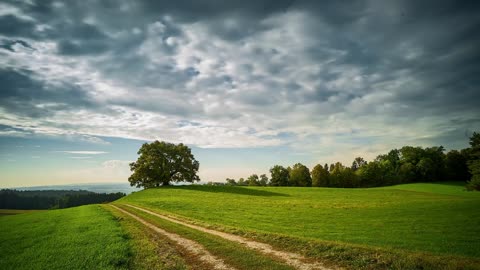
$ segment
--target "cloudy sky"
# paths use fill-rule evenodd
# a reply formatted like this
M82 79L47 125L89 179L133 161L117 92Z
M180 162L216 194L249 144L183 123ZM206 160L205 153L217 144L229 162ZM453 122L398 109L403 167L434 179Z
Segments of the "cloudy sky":
M140 1L33 1L2 1L0 8L0 187L89 182L126 181L129 174L128 162L137 159L136 151L143 142L155 139L188 144L200 163L200 175L203 181L245 177L252 173L266 173L273 164L290 165L299 161L310 167L318 163L340 161L349 164L356 155L370 159L390 149L407 145L442 145L449 149L466 148L469 134L480 129L480 9L477 1L283 1L275 0L235 1L212 0Z

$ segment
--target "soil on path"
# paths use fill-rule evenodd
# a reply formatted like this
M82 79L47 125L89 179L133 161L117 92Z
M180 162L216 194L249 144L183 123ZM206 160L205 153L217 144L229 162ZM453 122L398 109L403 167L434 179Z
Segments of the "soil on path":
M158 233L162 234L177 244L191 253L198 257L199 260L207 263L213 267L213 269L224 270L235 270L235 268L225 264L222 260L216 257L207 251L203 246L196 242L182 237L176 234L168 232L156 226L133 214L129 212L114 205L111 206L125 214L130 216L144 225Z
M243 244L247 247L260 252L264 254L276 257L293 267L300 270L326 270L339 269L337 268L328 268L320 263L316 262L308 262L302 255L295 253L278 250L274 249L271 245L255 241L239 236L223 232L205 228L197 225L195 225L167 216L139 207L128 204L124 204L130 207L161 218L196 230L218 236L227 240Z

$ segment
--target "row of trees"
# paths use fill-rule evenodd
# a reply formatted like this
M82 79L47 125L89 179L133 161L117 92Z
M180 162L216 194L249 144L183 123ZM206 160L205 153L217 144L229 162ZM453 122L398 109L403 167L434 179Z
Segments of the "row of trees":
M124 193L96 193L85 191L54 191L50 190L42 191L23 191L4 189L0 191L0 209L50 209L65 208L89 204L112 202L124 196Z
M286 168L280 165L273 166L270 170L270 180L265 174L259 175L253 174L246 179L241 178L237 181L230 178L225 179L227 185L270 186L291 186L344 187L348 188L359 187L370 187L415 182L444 181L466 181L470 180L468 188L473 189L480 189L480 134L474 133L470 139L470 147L460 151L452 150L445 154L445 150L442 146L425 148L419 147L405 146L399 149L394 149L385 154L377 156L373 161L368 162L361 157L355 158L350 167L338 162L331 164L318 164L311 170L301 163ZM128 180L132 186L150 188L168 185L172 182L194 182L199 181L198 175L199 163L194 157L187 145L155 141L142 145L138 152L139 156L136 162L129 164L132 174Z
M383 186L404 183L440 181L467 181L471 179L468 185L469 189L480 189L480 134L474 133L470 140L470 147L460 151L452 150L445 154L445 150L442 146L425 148L419 147L405 146L399 149L394 149L385 154L380 155L370 162L365 161L362 157L355 158L350 167L338 162L331 164L318 164L311 170L299 162L291 167L284 167L280 165L273 166L270 170L270 180L265 174L259 175L253 174L246 179L241 178L237 181L230 178L226 179L226 185L255 186L290 186L341 187L346 188Z

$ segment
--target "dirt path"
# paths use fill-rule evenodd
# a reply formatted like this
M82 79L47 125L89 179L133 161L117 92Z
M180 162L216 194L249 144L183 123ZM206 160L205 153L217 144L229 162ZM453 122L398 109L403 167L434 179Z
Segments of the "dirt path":
M220 259L216 257L207 251L203 246L196 242L182 237L176 234L168 232L154 225L127 211L113 205L111 206L125 214L130 216L151 229L165 236L198 257L198 259L209 264L213 266L213 269L226 270L235 270L235 268L227 265Z
M258 251L262 253L276 257L282 260L287 264L297 269L302 270L330 270L334 268L328 268L317 262L312 263L310 262L306 262L304 257L302 255L294 253L277 250L274 249L271 245L247 239L240 236L235 235L202 227L184 222L167 216L156 213L146 209L131 205L127 204L126 205L133 208L169 221L194 229L207 233L221 237L227 240L237 242L243 244L247 247Z

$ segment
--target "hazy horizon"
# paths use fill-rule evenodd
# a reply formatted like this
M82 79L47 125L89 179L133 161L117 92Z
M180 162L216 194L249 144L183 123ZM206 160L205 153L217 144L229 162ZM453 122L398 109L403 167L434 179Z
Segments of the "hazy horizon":
M101 182L126 182L130 173L128 164L137 159L137 151L142 143L157 140L187 144L200 164L199 177L205 182L265 173L275 164L289 166L299 162L311 168L315 165L340 161L349 166L357 155L369 160L391 149L408 145L424 147L442 145L448 150L466 148L471 132L480 130L480 93L478 86L480 37L476 34L479 24L478 3L449 1L261 1L119 1L112 5L102 2L2 1L0 9L0 186L9 187Z

